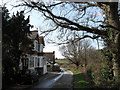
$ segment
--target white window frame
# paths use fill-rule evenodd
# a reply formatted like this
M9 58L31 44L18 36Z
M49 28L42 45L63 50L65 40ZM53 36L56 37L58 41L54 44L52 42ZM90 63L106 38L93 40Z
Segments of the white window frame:
M34 50L37 51L38 51L38 41L36 40L34 40Z
M40 44L40 52L43 52L43 44Z
M39 57L39 67L41 67L41 63L40 56Z
M34 65L34 56L31 56L29 62L29 68L32 68L35 66ZM31 66L31 61L33 65L32 66L32 67Z
M28 62L28 67L29 69L30 61L30 56L31 55L27 54Z
M34 57L34 69L35 67L35 55Z
M37 67L39 67L38 63L39 63L39 55L37 60L38 64L37 62Z
M43 60L43 56L39 56L39 67L43 67L43 63L44 65Z
M38 51L38 41L36 41L36 51Z
M35 67L38 67L38 58L39 57L35 56Z

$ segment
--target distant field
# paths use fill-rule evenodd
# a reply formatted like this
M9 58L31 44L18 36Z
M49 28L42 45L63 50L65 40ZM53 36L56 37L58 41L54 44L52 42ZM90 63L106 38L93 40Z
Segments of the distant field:
M69 61L67 60L55 60L55 62L60 63L69 63Z

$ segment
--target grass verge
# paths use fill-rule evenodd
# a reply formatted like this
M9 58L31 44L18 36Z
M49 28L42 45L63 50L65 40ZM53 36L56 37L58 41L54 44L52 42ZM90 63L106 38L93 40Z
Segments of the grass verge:
M77 70L70 69L68 69L74 73L74 79L73 84L73 88L89 88L89 82L87 82L84 74L80 72L75 71Z
M67 60L55 60L55 62L63 64L64 63L68 64L70 62Z

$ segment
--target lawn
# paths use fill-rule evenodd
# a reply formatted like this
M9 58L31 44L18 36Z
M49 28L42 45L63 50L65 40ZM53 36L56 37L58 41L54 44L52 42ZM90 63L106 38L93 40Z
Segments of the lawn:
M84 74L78 71L76 71L74 65L65 65L69 63L69 61L67 60L55 60L55 62L62 64L61 67L64 68L65 68L73 72L74 74L73 84L73 88L89 88L90 87L89 82L87 82Z
M87 82L84 74L76 71L72 69L69 70L72 71L74 73L74 77L73 86L75 88L89 88L89 82Z
M64 63L69 63L69 61L67 60L55 60L55 62L63 64Z

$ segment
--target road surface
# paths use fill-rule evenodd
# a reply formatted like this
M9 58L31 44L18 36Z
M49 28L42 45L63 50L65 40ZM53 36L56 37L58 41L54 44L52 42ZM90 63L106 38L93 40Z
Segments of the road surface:
M61 68L62 72L51 72L47 74L42 76L39 80L40 81L32 85L16 85L10 88L6 89L7 90L11 90L9 89L16 90L43 90L41 89L45 90L45 89L49 90L50 89L51 90L52 89L56 90L56 88L64 88L70 90L74 90L72 89L73 87L73 73L70 71L66 69L62 69Z
M53 72L47 75L43 78L41 80L40 79L38 83L33 85L29 90L40 89L40 90L44 88L48 88L46 89L50 88L48 89L53 88L70 88L70 90L72 90L73 85L72 81L73 83L73 73L70 71L66 69L62 69L63 72L58 72L60 73L56 72Z

